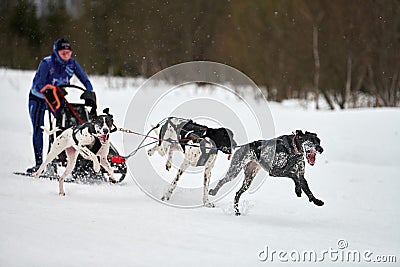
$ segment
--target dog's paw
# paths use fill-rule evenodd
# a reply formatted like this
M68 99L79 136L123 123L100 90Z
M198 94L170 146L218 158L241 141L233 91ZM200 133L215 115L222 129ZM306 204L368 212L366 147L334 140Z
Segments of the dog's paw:
M209 195L214 196L217 194L217 190L215 189L210 189L208 193Z
M59 192L59 196L65 196L65 192Z
M237 202L236 204L234 204L235 217L236 216L240 216L241 214L240 210L239 212L239 207L237 206L239 206Z
M295 194L296 192L297 197L301 197L302 193L301 187L296 187L295 190Z
M166 169L168 172L171 168L171 164L172 163L168 162L166 164Z
M95 164L97 163L93 164L93 170L96 172L94 173L98 173L100 170L100 164Z
M205 202L204 205L205 207L210 208L215 208L215 204L209 202Z
M167 201L171 198L169 196L165 195L163 196L162 196L161 200L163 201Z
M325 203L321 200L315 198L311 201L316 205L319 206L323 206L324 204Z

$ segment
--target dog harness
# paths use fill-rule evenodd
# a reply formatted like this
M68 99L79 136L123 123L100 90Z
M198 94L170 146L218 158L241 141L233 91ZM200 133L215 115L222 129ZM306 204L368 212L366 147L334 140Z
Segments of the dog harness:
M79 126L75 129L74 128L72 136L76 145L78 145L79 141L77 140L76 135L79 132L83 132L81 131L85 128L87 128L89 129L89 133L91 134L95 133L94 129L92 125L88 123L86 123ZM100 149L102 145L98 137L94 136L95 140L93 145L90 148L88 145L89 150L94 154L98 154L97 153Z
M174 128L176 132L180 134L179 138L180 140L179 141L181 144L183 151L185 151L185 144L189 142L192 139L203 138L205 135L207 131L207 127L195 123L191 120L188 121L175 126L171 124Z
M206 144L212 144L212 143L204 139L203 138L200 142L200 145L201 155L196 165L197 166L205 166L205 164L211 155L216 154L217 154L217 150L208 148L207 149Z
M253 151L255 155L257 160L259 160L261 155L262 141L263 140L257 140L259 141L255 141L249 144L250 150L251 151Z

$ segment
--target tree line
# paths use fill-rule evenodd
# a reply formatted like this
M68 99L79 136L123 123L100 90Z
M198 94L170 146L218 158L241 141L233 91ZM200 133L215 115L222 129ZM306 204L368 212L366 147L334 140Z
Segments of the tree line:
M343 108L363 106L400 106L400 0L281 0L277 1L259 0L244 1L236 0L172 0L145 0L125 1L105 0L101 1L87 0L74 1L80 11L70 14L66 0L48 0L46 11L38 17L37 7L33 1L23 0L16 1L2 0L0 4L0 66L23 69L35 69L42 58L50 53L54 41L59 37L65 37L72 42L75 57L89 74L148 77L165 68L178 63L195 60L208 60L227 64L245 73L261 87L268 99L278 101L293 98L313 100L318 105L321 98L332 108L337 105Z

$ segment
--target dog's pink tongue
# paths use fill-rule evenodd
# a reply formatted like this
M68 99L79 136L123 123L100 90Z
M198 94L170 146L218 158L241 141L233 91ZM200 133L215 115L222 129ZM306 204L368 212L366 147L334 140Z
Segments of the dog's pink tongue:
M315 163L316 156L316 152L313 148L308 154L307 152L307 159L310 165L314 165Z
M99 137L100 141L105 142L108 140L108 135L102 135Z

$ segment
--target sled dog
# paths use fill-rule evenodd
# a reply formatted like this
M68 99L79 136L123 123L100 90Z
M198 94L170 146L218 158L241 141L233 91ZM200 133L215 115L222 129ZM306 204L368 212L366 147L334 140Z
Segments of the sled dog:
M106 108L103 112L106 114L102 115L94 116L93 119L79 126L69 128L64 131L57 137L53 143L45 161L42 163L37 172L33 173L32 176L39 177L49 163L54 159L63 151L65 151L68 159L66 169L59 179L59 195L65 195L63 184L66 177L71 173L75 166L79 154L83 156L86 159L92 160L93 164L93 168L95 172L100 172L100 165L107 171L110 182L115 182L113 171L107 160L110 146L109 139L109 134L117 130L113 123L113 117Z
M157 151L161 156L168 155L166 165L166 169L169 171L171 167L172 156L174 151L180 151L184 153L184 160L175 178L172 182L169 188L161 198L164 201L168 201L177 185L179 179L186 169L190 166L205 166L204 177L204 185L203 204L208 207L214 207L214 204L210 203L208 199L208 188L211 175L211 171L215 163L218 151L221 151L226 154L231 154L233 148L237 145L233 138L233 132L226 128L211 128L196 123L191 120L182 118L170 117L161 125L159 136L159 142L147 152L150 157ZM175 142L170 141L175 139Z
M311 202L318 206L322 206L324 202L316 198L312 193L305 178L305 164L304 155L311 166L315 165L316 153L322 153L323 149L320 144L320 140L315 133L305 132L304 134L301 130L297 130L293 135L283 135L277 138L270 140L263 140L255 141L239 148L234 154L229 168L224 178L219 181L215 188L210 190L209 194L215 196L222 186L226 183L236 178L240 171L244 169L245 178L241 187L237 192L234 201L235 214L240 215L239 207L238 203L241 196L250 186L258 171L262 168L269 172L269 176L280 177L289 177L294 181L295 187L295 193L300 198L303 190Z

